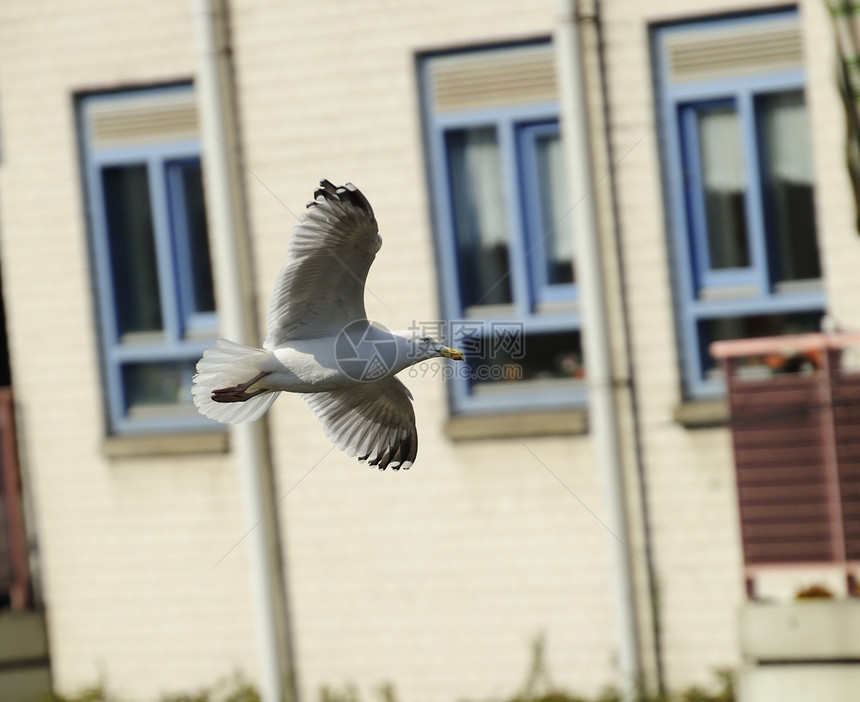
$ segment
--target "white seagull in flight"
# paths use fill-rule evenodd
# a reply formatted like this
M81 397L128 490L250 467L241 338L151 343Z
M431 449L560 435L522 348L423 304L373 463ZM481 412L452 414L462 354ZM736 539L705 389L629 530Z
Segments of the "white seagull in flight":
M324 426L327 436L343 451L381 469L408 469L417 457L418 439L410 391L394 375L417 362L436 357L464 360L463 353L416 332L390 332L368 321L363 303L366 275L382 242L372 208L365 196L349 182L340 188L323 179L294 230L289 249L289 259L279 273L267 318L267 336L262 349L247 347L221 338L199 360L191 389L195 405L203 415L228 424L256 420L267 411L281 391L301 393Z

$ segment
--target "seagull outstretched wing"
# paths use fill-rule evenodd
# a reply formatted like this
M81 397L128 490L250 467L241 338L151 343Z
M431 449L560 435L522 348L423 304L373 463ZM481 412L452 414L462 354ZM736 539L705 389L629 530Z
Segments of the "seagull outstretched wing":
M327 436L343 451L383 470L387 467L408 469L416 459L418 448L418 437L410 393L404 384L394 377L389 377L383 380L371 383L360 383L345 389L304 395L307 402L322 423Z
M361 192L350 183L338 188L324 179L294 230L289 250L289 259L279 273L272 298L267 319L268 334L264 344L265 349L274 349L292 340L336 336L348 323L365 318L364 290L367 273L381 244L377 223L370 204Z

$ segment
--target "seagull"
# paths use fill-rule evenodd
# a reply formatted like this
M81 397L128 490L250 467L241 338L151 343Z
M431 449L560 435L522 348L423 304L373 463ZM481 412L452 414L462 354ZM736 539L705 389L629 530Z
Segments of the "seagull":
M198 361L192 387L193 402L204 416L229 424L260 419L281 392L300 393L321 422L327 436L345 453L380 469L409 469L417 457L418 439L411 393L395 374L416 363L438 357L464 361L464 354L416 331L391 332L367 319L364 302L365 280L382 242L369 200L351 182L339 187L323 179L293 232L287 259L278 276L267 317L267 336L261 348L252 348L221 338Z

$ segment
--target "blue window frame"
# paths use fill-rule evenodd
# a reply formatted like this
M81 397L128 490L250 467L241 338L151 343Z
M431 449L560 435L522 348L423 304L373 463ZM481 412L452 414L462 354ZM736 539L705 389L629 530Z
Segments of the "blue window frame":
M673 257L677 315L686 395L693 397L715 396L723 392L722 378L707 350L712 340L815 331L826 306L815 231L814 186L804 92L805 79L797 14L793 9L775 12L694 22L654 28L653 43L668 211Z
M454 412L562 407L584 402L579 316L573 257L573 240L568 217L570 206L565 183L551 43L544 41L525 45L489 48L423 57L420 66L443 312L451 342L463 346L467 357L466 370L449 383Z
M191 402L190 385L197 359L218 334L193 89L187 85L84 96L79 100L78 109L94 264L109 432L119 434L188 431L214 428L214 424L198 415Z

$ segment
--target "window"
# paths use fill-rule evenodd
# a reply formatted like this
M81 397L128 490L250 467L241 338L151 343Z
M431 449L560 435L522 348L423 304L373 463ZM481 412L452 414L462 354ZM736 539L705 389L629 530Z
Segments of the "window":
M464 371L451 380L452 398L455 412L556 407L583 401L582 368L572 234L567 215L571 207L565 182L552 47L549 42L426 56L421 65L427 139L443 306L449 342L463 346L467 359Z
M678 323L687 395L695 397L713 396L723 392L723 383L707 348L714 340L817 331L825 305L815 228L814 181L804 87L801 35L795 11L778 12L657 28L653 36L668 213L674 264Z
M216 336L217 327L194 98L190 85L87 96L79 101L84 168L92 236L108 416L113 434L189 430L213 426L196 412L191 402L190 385L197 359Z

